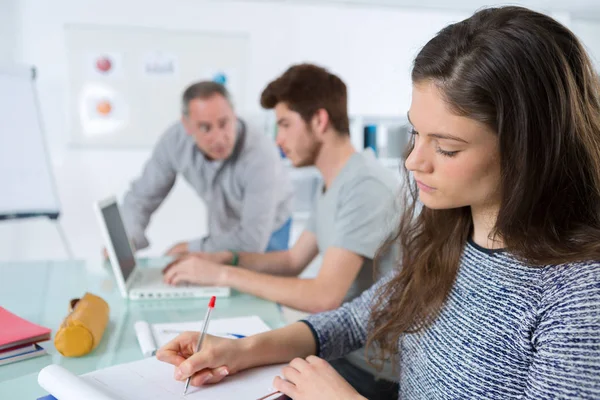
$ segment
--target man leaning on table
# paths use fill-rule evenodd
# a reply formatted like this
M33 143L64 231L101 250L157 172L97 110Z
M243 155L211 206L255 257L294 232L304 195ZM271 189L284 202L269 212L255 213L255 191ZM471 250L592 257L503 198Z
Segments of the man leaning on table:
M251 129L235 114L229 94L224 86L214 82L205 81L190 85L182 95L182 119L174 124L162 135L140 177L134 181L124 199L123 212L125 223L135 248L141 249L149 245L145 232L152 215L168 195L178 176L182 176L206 204L208 221L208 236L180 242L167 251L169 255L180 255L190 252L210 252L232 250L257 252L287 250L291 221L293 188L276 146L270 138Z

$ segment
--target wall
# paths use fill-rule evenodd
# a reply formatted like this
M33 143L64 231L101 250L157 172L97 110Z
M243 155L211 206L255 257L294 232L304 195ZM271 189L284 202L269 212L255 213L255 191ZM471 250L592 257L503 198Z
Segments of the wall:
M63 26L68 23L136 26L247 33L251 36L251 61L247 67L248 77L247 98L242 102L249 105L250 111L259 110L258 95L266 83L294 62L314 61L327 66L343 77L350 87L349 109L353 113L380 114L404 113L409 101L409 71L410 63L417 49L440 28L450 22L461 18L463 14L408 11L392 9L241 2L211 2L195 0L179 0L175 3L164 0L131 0L124 2L117 0L92 0L83 2L75 0L58 0L51 2L39 0L23 0L21 16L23 31L22 58L26 61L36 63L41 71L39 86L47 117L48 133L54 146L67 144L69 135L65 120L67 101L65 87L68 77Z
M38 90L63 211L62 222L77 258L97 257L102 245L90 202L113 193L122 195L132 178L138 175L150 149L131 150L75 148L69 144L69 124L68 74L64 33L64 24L93 24L248 33L251 39L251 59L246 67L248 78L244 112L252 113L259 110L257 99L264 85L292 63L310 61L329 67L347 82L349 89L349 107L352 114L405 115L410 99L409 71L412 59L420 47L442 27L467 16L463 13L426 11L390 8L283 3L224 2L193 0L88 0L20 1L0 0L0 37L8 37L0 42L0 53L5 52L18 61L36 65L39 71ZM186 185L179 181L168 199L155 215L148 233L153 245L145 254L160 254L176 239L190 238L205 232L205 209ZM65 255L52 224L42 220L0 223L0 260L20 259L61 258ZM600 58L600 24L572 21L589 48Z
M582 20L574 20L571 26L571 28L584 44L592 58L597 71L600 73L600 21Z
M237 2L210 2L195 0L180 0L171 3L165 0L93 1L59 0L49 2L38 0L21 0L18 25L22 33L22 42L16 54L17 60L36 65L39 70L38 89L63 210L61 220L77 258L96 257L102 244L90 202L112 193L122 194L132 178L138 175L150 150L85 149L70 147L68 122L69 100L67 96L68 76L64 31L64 24L95 24L248 33L251 39L251 61L246 67L248 78L244 112L252 113L259 110L258 97L265 84L294 62L310 61L325 65L341 76L349 86L349 108L352 113L403 115L408 107L410 90L409 73L411 59L419 47L438 30L449 22L459 20L463 15L444 12L423 12L376 8ZM176 239L190 238L205 231L204 207L185 184L178 182L174 191L156 214L148 233L153 245L145 254L160 254ZM52 224L42 220L9 222L0 225L0 259L64 257L64 251Z
M18 35L19 31L17 22L19 14L17 0L0 0L0 62L7 62L14 61L16 57L17 49L20 43Z

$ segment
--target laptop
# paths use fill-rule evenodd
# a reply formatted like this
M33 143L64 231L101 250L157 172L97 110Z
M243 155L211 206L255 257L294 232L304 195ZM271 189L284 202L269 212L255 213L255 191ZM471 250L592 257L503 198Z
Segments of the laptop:
M116 198L112 196L104 200L99 201L94 204L108 254L120 293L125 298L137 300L184 298L202 298L214 296L230 296L230 287L212 287L193 285L189 284L174 286L169 285L163 282L162 268L140 268L137 264L133 249L122 218Z

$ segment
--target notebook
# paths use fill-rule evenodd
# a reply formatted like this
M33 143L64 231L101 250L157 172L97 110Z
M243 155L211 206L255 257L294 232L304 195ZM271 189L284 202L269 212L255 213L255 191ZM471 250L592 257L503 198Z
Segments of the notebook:
M47 354L45 349L40 346L36 344L30 344L28 345L21 346L0 351L0 366L11 363Z
M225 378L220 383L198 387L191 386L183 397L184 382L176 381L173 377L174 366L161 362L153 357L129 363L118 365L79 376L75 375L59 365L50 365L42 369L38 376L38 384L56 398L62 400L136 400L140 399L149 400L200 400L213 399L224 400L257 399L272 400L286 398L280 394L273 392L272 383L275 376L280 375L283 364L252 369Z
M189 331L201 331L203 322L199 321L174 323L149 324L145 321L137 321L134 326L137 338L143 355L147 357L155 354L156 350L170 341L182 332ZM237 339L243 337L265 332L270 330L269 326L258 316L248 316L243 317L216 319L212 320L209 325L208 333L212 335Z
M0 306L0 351L19 346L29 344L45 341L50 339L51 330L47 328L37 325L19 317Z

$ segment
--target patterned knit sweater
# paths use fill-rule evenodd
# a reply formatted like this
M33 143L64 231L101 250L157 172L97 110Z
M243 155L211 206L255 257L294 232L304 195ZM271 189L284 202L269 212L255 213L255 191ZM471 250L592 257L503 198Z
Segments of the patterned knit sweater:
M438 318L428 329L417 334L404 334L399 343L399 363L398 370L400 399L600 399L600 262L584 262L534 268L523 264L504 251L489 251L469 242L464 249L456 282ZM369 316L375 292L384 279L358 298L336 310L311 316L304 321L310 325L317 340L319 357L334 359L365 345Z

